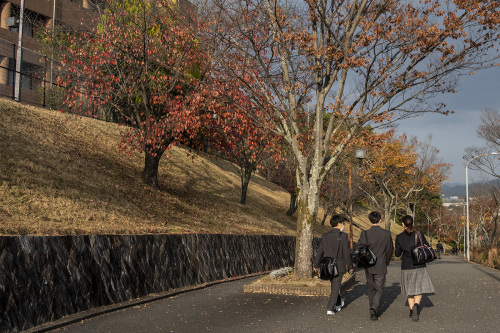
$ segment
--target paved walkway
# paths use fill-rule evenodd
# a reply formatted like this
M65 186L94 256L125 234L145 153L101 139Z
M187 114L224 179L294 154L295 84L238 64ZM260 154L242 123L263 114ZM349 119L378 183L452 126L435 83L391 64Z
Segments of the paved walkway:
M422 302L423 307L419 322L415 323L408 317L409 309L405 305L406 297L400 293L400 264L396 262L390 264L386 287L380 310L381 314L379 321L371 321L369 317L364 272L358 272L359 283L346 294L346 308L333 316L326 316L326 297L307 297L243 293L243 286L256 278L235 281L185 293L169 298L109 313L58 329L58 332L196 332L286 332L381 332L500 332L500 272L463 261L463 257L446 256L428 265L428 271L436 290L435 294L424 296Z

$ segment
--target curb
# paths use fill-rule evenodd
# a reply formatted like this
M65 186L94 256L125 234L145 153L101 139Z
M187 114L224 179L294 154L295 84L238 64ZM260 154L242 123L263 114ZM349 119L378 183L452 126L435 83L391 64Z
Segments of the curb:
M255 285L249 284L244 286L244 292L279 294L301 296L330 296L331 292L331 288L329 285L323 286L306 286L284 285ZM348 280L344 281L341 285L341 291L344 292L353 286L356 282L355 278L356 274L355 272Z

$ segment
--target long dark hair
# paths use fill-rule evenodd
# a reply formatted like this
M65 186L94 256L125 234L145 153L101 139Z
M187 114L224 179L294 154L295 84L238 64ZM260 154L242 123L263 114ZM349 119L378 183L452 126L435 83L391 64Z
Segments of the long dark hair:
M414 226L413 217L409 215L407 215L402 218L402 222L405 226L406 227L405 232L409 235L411 235L415 230Z

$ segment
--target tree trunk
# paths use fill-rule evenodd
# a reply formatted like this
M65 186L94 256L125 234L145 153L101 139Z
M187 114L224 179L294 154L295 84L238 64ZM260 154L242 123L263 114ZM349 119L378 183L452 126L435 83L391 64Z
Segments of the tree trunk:
M296 212L297 208L297 195L295 191L294 192L290 192L290 204L289 209L286 213L287 216L291 216ZM326 214L325 217L326 219Z
M247 193L248 187L248 182L243 182L242 185L241 196L240 200L240 204L246 204Z
M391 221L390 217L391 211L391 207L392 197L388 194L385 191L384 193L384 211L385 229L389 231L390 231Z
M492 217L493 224L493 228L491 238L491 244L492 246L496 244L496 239L497 239L496 235L498 226L498 220L500 213L498 210L497 213L495 217L494 218Z
M241 165L240 167L241 185L242 187L240 203L242 204L246 204L246 202L248 187L252 174L252 172L255 168L255 164L251 163L247 163L245 162L242 167Z
M325 211L321 224L322 225L324 225L326 221L328 215L328 211Z
M414 218L415 218L415 213L416 209L415 208L415 204L411 202L408 202L406 205L406 213Z
M312 245L313 235L313 224L316 220L317 215L317 205L314 204L310 207L308 198L299 193L298 207L297 226L295 253L295 260L294 269L296 277L301 278L310 279L312 276L312 269L313 249ZM309 211L312 207L313 212ZM315 205L316 209L313 209Z
M142 175L142 179L143 183L156 189L159 189L158 182L158 172L159 162L165 150L166 149L158 149L153 151L145 150L145 160L144 167Z

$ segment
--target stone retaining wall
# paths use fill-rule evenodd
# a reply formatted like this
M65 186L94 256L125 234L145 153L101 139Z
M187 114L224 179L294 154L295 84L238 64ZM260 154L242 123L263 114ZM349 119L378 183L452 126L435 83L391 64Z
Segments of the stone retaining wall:
M102 235L43 237L28 236L10 237L0 237L0 331L20 331L91 308L125 301L152 293L161 292L172 289L256 273L293 265L294 257L295 237L285 236L221 235L216 234L187 234L183 235Z

